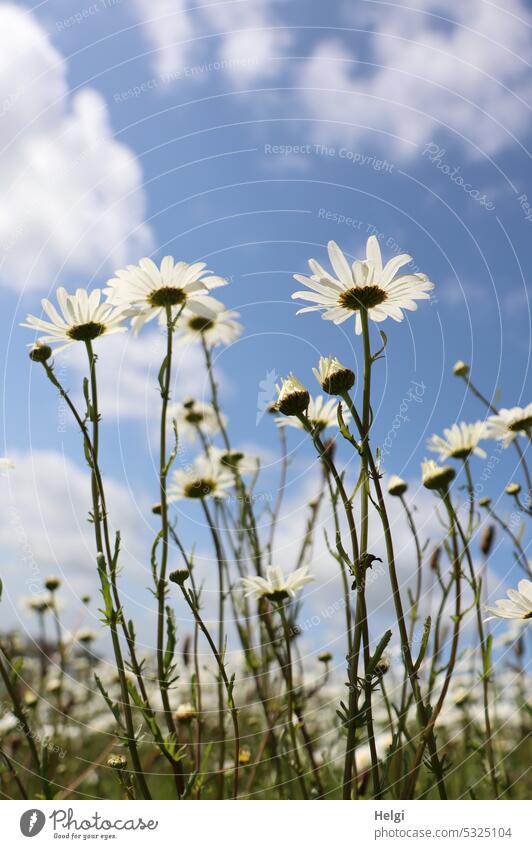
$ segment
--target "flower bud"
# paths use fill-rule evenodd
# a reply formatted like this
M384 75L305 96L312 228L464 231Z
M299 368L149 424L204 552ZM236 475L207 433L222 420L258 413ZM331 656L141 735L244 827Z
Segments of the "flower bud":
M50 346L42 343L37 342L29 351L29 357L33 362L42 363L46 362L52 355L52 350Z
M196 717L197 713L192 704L190 703L181 703L178 707L174 714L174 720L182 722L189 722Z
M310 397L308 391L297 379L291 372L288 377L282 379L281 387L277 386L278 397L276 404L277 410L283 414L289 416L304 413L308 407L310 401Z
M168 577L170 581L181 586L183 586L185 582L188 578L190 574L189 569L179 569L171 572Z
M330 356L328 357L320 357L318 369L313 368L313 372L321 387L324 392L331 395L340 395L350 390L354 384L355 380L355 375L352 370L342 365L340 361L335 357Z
M329 652L324 652L318 655L318 660L322 663L326 664L331 662L333 655Z
M506 494L511 496L518 495L521 491L521 485L517 482L512 482L506 486L505 490Z
M53 592L59 588L60 584L60 579L54 576L48 576L45 581L45 588L51 592Z
M439 569L440 558L441 556L441 551L440 547L435 547L430 557L429 562L429 566L431 570L436 571Z
M470 368L466 363L459 359L455 364L453 368L453 374L456 376L464 377L469 374Z
M491 503L491 498L489 497L484 497L480 499L479 498L478 505L482 507L489 507Z
M107 760L107 766L111 768L116 770L121 771L125 769L127 765L127 760L125 756L120 754L111 754Z
M403 479L396 475L392 475L389 480L388 485L388 491L390 495L395 496L401 496L406 492L407 488L407 483Z
M484 529L480 542L479 547L482 554L486 557L490 554L495 536L495 527L492 523Z

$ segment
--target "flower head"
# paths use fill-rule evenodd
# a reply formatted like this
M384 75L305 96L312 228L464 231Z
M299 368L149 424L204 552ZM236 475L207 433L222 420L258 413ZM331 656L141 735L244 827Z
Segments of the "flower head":
M427 445L428 449L438 454L441 461L449 458L464 459L468 457L473 453L480 457L485 458L487 453L478 447L478 442L486 436L486 426L484 422L478 421L470 424L463 422L453 424L450 428L444 428L443 432L444 436L434 435L429 439Z
M127 332L127 327L121 323L127 318L123 307L117 307L108 302L100 303L101 291L97 288L90 293L80 288L73 294L69 294L61 287L55 292L61 315L56 308L48 299L42 299L41 304L50 322L29 314L22 326L33 330L42 331L47 334L38 338L38 345L44 346L50 344L63 343L55 349L56 353L65 349L76 342L91 342L100 337L120 332Z
M165 256L158 267L151 259L146 257L140 260L138 265L130 265L116 272L116 276L108 281L105 291L110 303L128 309L133 318L133 330L137 333L146 322L158 317L161 323L166 324L168 307L173 318L178 314L200 316L210 320L223 308L223 304L209 295L210 290L226 284L226 279L210 274L206 269L206 264L199 262L191 264L181 261L177 262L170 256Z
M197 716L197 712L191 703L187 702L179 705L174 714L174 718L178 721L183 722L189 722Z
M252 473L256 473L259 469L260 463L259 458L243 451L235 450L228 451L227 449L211 446L209 449L209 455L213 461L234 474L236 472L241 475Z
M193 442L198 436L198 428L205 435L211 435L217 434L220 428L217 414L213 406L209 404L189 398L172 406L169 411L169 418L174 420L179 436L184 437ZM225 425L227 419L221 414L222 423Z
M183 315L178 319L176 327L179 332L177 342L181 345L204 342L209 349L221 345L230 345L242 334L242 326L236 319L240 317L238 312L224 309L222 304L222 308L208 317L196 314L191 312Z
M453 374L456 376L463 377L469 375L470 368L464 361L458 360L453 367Z
M408 484L403 479L396 475L392 475L388 482L388 491L390 495L395 496L401 496L406 492Z
M211 458L202 455L196 459L188 469L179 469L174 472L168 491L168 501L174 501L184 499L201 499L209 497L220 498L227 496L234 482L234 477L228 469L223 467Z
M521 490L521 485L517 482L512 482L506 486L505 489L506 494L512 496L516 496L520 494Z
M524 579L518 582L518 590L508 589L507 592L508 599L500 599L495 602L495 607L488 606L486 609L493 615L489 618L495 618L528 620L532 620L532 581Z
M6 472L10 470L15 468L15 467L11 460L10 460L6 457L0 457L0 473Z
M326 429L338 425L337 413L338 409L338 404L333 397L325 401L323 396L319 395L314 398L310 398L306 412L306 416L313 427L320 433ZM281 427L287 426L304 429L302 422L295 416L288 416L276 418L276 424ZM348 422L351 416L348 411L343 410L343 416L344 422Z
M532 434L532 403L523 408L519 407L515 407L508 409L500 409L498 414L488 417L488 429L487 433L488 437L500 440L506 448L519 434L526 436Z
M291 372L287 378L282 378L280 386L276 385L278 396L275 405L276 410L287 416L293 416L304 412L307 408L310 401L310 397L308 391Z
M394 257L383 267L379 243L375 236L370 236L367 242L365 260L357 260L350 265L341 249L334 241L328 242L328 252L334 275L328 272L313 259L309 260L312 276L295 275L295 279L307 286L311 291L297 291L291 297L313 302L312 306L301 309L299 313L324 310L323 318L331 320L336 324L342 323L352 315L356 316L355 330L357 334L362 333L361 310L366 310L371 321L381 322L390 317L397 321L403 320L403 309L417 310L416 300L429 298L428 292L433 289L433 285L423 273L408 273L396 277L397 271L412 260L406 253Z
M305 585L315 579L309 574L308 567L304 566L296 570L290 575L285 578L281 568L274 566L268 566L266 572L266 578L258 576L242 578L242 583L247 595L253 595L258 599L264 597L274 601L282 601L290 597L294 597L297 591Z
M421 463L422 477L422 482L425 487L432 490L446 490L451 482L454 478L456 473L452 467L448 466L439 466L435 461L426 459Z
M330 356L328 357L320 357L318 369L313 368L313 372L321 387L326 394L337 395L347 392L351 389L355 381L355 376L353 371L342 365L338 358Z

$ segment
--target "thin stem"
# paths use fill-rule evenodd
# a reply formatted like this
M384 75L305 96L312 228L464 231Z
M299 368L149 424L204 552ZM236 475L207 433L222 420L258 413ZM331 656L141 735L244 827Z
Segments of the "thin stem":
M449 515L453 559L452 566L455 588L455 607L453 619L453 633L449 659L446 669L445 679L437 702L433 709L417 749L410 772L410 780L408 786L407 798L413 798L417 776L428 740L428 735L433 732L438 718L443 706L452 678L457 658L462 614L461 609L461 559L459 553L454 509L448 491L441 491L441 497Z
M86 341L86 348L89 362L90 382L90 393L89 418L92 423L92 454L94 462L91 466L91 485L93 505L93 521L97 551L106 563L103 552L100 505L100 492L99 483L96 472L99 456L99 417L96 366L96 357L93 351L91 341ZM123 659L117 627L117 622L122 615L120 610L113 610L109 623L120 685L122 701L127 733L127 742L134 768L137 782L145 799L151 798L142 767L135 737L133 719ZM111 577L115 570L112 564L108 564Z
M167 591L166 577L169 551L169 530L167 492L167 478L171 460L167 456L166 440L167 428L167 416L170 393L172 368L173 336L176 318L173 320L171 306L166 306L166 353L159 379L161 398L159 471L160 506L161 526L161 552L156 591L157 601L157 647L156 651L158 680L165 721L170 737L177 741L178 737L177 729L173 717L169 697L167 675L165 671L165 603ZM174 780L178 794L182 795L185 787L179 764L173 763Z
M225 654L225 583L224 579L225 563L225 558L217 529L212 518L205 499L201 498L201 502L214 544L218 568L219 585L218 590L218 653L222 659ZM223 684L222 678L218 676L218 724L220 773L219 778L219 790L220 798L224 799L224 769L226 740L225 729L225 714Z
M303 794L303 798L306 798L306 787L304 782L298 750L297 736L294 721L294 696L293 673L290 632L283 602L277 607L282 623L286 654L285 672L286 676L287 714L287 725L291 742L297 775L301 785Z
M369 443L366 439L363 449L367 454L369 466L377 497L379 513L384 533L389 575L400 638L403 658L416 704L418 722L422 734L427 727L429 721L428 712L424 703L417 672L413 661L399 586L390 524L380 481L380 474L376 467ZM437 749L433 729L429 728L427 732L427 738L432 767L437 777L439 795L443 799L447 798L442 768L437 753ZM342 396L346 402L361 435L363 431L363 426L352 400L347 392Z
M217 663L220 674L226 689L228 704L232 719L235 738L234 741L234 763L233 786L233 797L235 800L238 796L239 768L240 738L238 716L238 712L235 705L233 695L233 683L229 681L226 673L222 655L219 652L200 614L195 594L191 593L182 585L179 586L187 603L201 631L206 638Z

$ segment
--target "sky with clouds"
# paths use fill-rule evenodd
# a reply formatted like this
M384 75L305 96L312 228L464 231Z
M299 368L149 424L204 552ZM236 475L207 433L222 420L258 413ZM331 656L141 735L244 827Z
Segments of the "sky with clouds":
M87 477L78 437L39 369L30 366L24 351L31 335L18 324L58 287L101 287L116 269L145 255L203 261L232 282L221 297L241 314L245 332L236 345L216 351L216 370L234 441L262 454L265 470L261 490L273 493L278 472L275 426L260 410L277 377L292 370L315 391L311 369L321 354L333 353L359 370L361 351L349 325L336 328L316 315L295 317L293 272L305 272L309 256L325 262L327 241L334 238L351 257L362 256L367 235L378 234L385 257L405 251L436 284L434 296L401 324L387 322L388 354L376 367L374 442L391 442L384 467L411 480L424 537L434 536L438 527L432 500L417 484L427 436L459 419L475 419L484 412L450 371L456 358L469 361L477 384L503 407L530 402L530 309L527 285L532 231L532 192L530 188L531 4L525 0L452 4L442 0L309 2L244 0L51 0L37 4L0 2L0 294L3 454L13 458L17 468L0 484L7 506L0 521L8 620L34 574L62 573L74 598L91 586L93 561L85 518L88 505ZM104 467L114 507L113 522L124 530L127 597L149 616L147 549L155 526L148 507L157 497L156 460L157 375L162 339L154 327L137 338L115 337L100 343ZM286 558L313 493L312 453L297 431L291 431L286 536L279 539L280 557ZM189 347L178 352L174 397L208 395L200 352ZM197 539L206 564L212 555L198 514L180 507L179 520L188 543ZM58 357L59 374L76 397L85 369L79 350ZM506 453L483 486L494 497L515 473L514 454ZM494 560L494 585L516 579L510 551L501 541ZM315 567L323 578L332 567L320 540ZM399 537L406 577L412 554L406 537ZM311 588L307 593L311 610L324 603ZM387 603L387 588L382 580L375 604Z

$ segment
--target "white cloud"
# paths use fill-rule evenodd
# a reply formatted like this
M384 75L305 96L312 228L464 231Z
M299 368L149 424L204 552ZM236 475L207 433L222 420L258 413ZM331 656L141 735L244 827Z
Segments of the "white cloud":
M510 0L503 9L480 0L452 7L436 0L423 0L410 9L403 6L357 5L349 16L349 24L367 24L363 55L344 39L332 38L320 41L310 59L302 65L298 79L303 105L324 124L318 130L320 140L352 143L363 137L395 149L398 155L414 154L418 147L449 131L458 142L462 133L474 154L474 144L487 154L493 154L527 129L530 118L526 102L532 90L527 62L531 57L529 30L524 20L529 16L522 0ZM360 59L366 59L367 48L371 64L358 65ZM455 15L453 22L442 16Z
M20 597L40 592L46 575L53 574L62 577L63 588L77 617L80 610L80 596L88 592L94 600L94 610L99 601L98 597L93 529L88 520L90 505L90 475L87 467L80 466L61 453L54 451L35 451L29 454L13 454L14 470L0 481L4 506L0 518L0 544L5 602L20 610ZM123 573L128 595L137 583L137 591L148 583L147 544L142 540L146 529L139 520L139 512L149 518L149 502L142 494L130 492L121 482L105 475L105 485L112 531L120 529L123 542L121 564L128 564Z
M146 39L154 51L152 63L156 71L163 79L184 74L191 78L200 78L202 71L223 69L229 76L242 83L276 73L278 67L269 60L291 41L288 32L272 28L280 23L271 6L260 0L217 0L194 8L185 0L133 0L133 10L142 25ZM187 69L195 69L196 73L185 73Z
M144 223L145 205L140 166L130 149L114 140L105 101L94 89L84 88L70 96L67 80L68 64L52 45L48 36L30 13L10 4L0 4L0 53L2 57L2 76L0 82L0 105L3 145L0 155L0 180L3 186L0 201L0 280L4 285L18 289L48 287L57 274L94 274L100 265L107 272L151 248L151 229Z
M103 415L122 421L129 419L152 421L160 415L160 396L158 386L158 374L165 352L165 337L154 324L152 329L135 337L132 333L114 335L100 341L98 348L98 385L99 405ZM199 346L190 345L175 348L173 359L173 380L172 399L177 400L190 396L207 401L211 397L205 370L203 354ZM56 358L56 369L61 380L81 399L81 394L78 390L87 374L87 362L86 353L83 346L75 345ZM227 381L218 373L218 380L225 388Z

